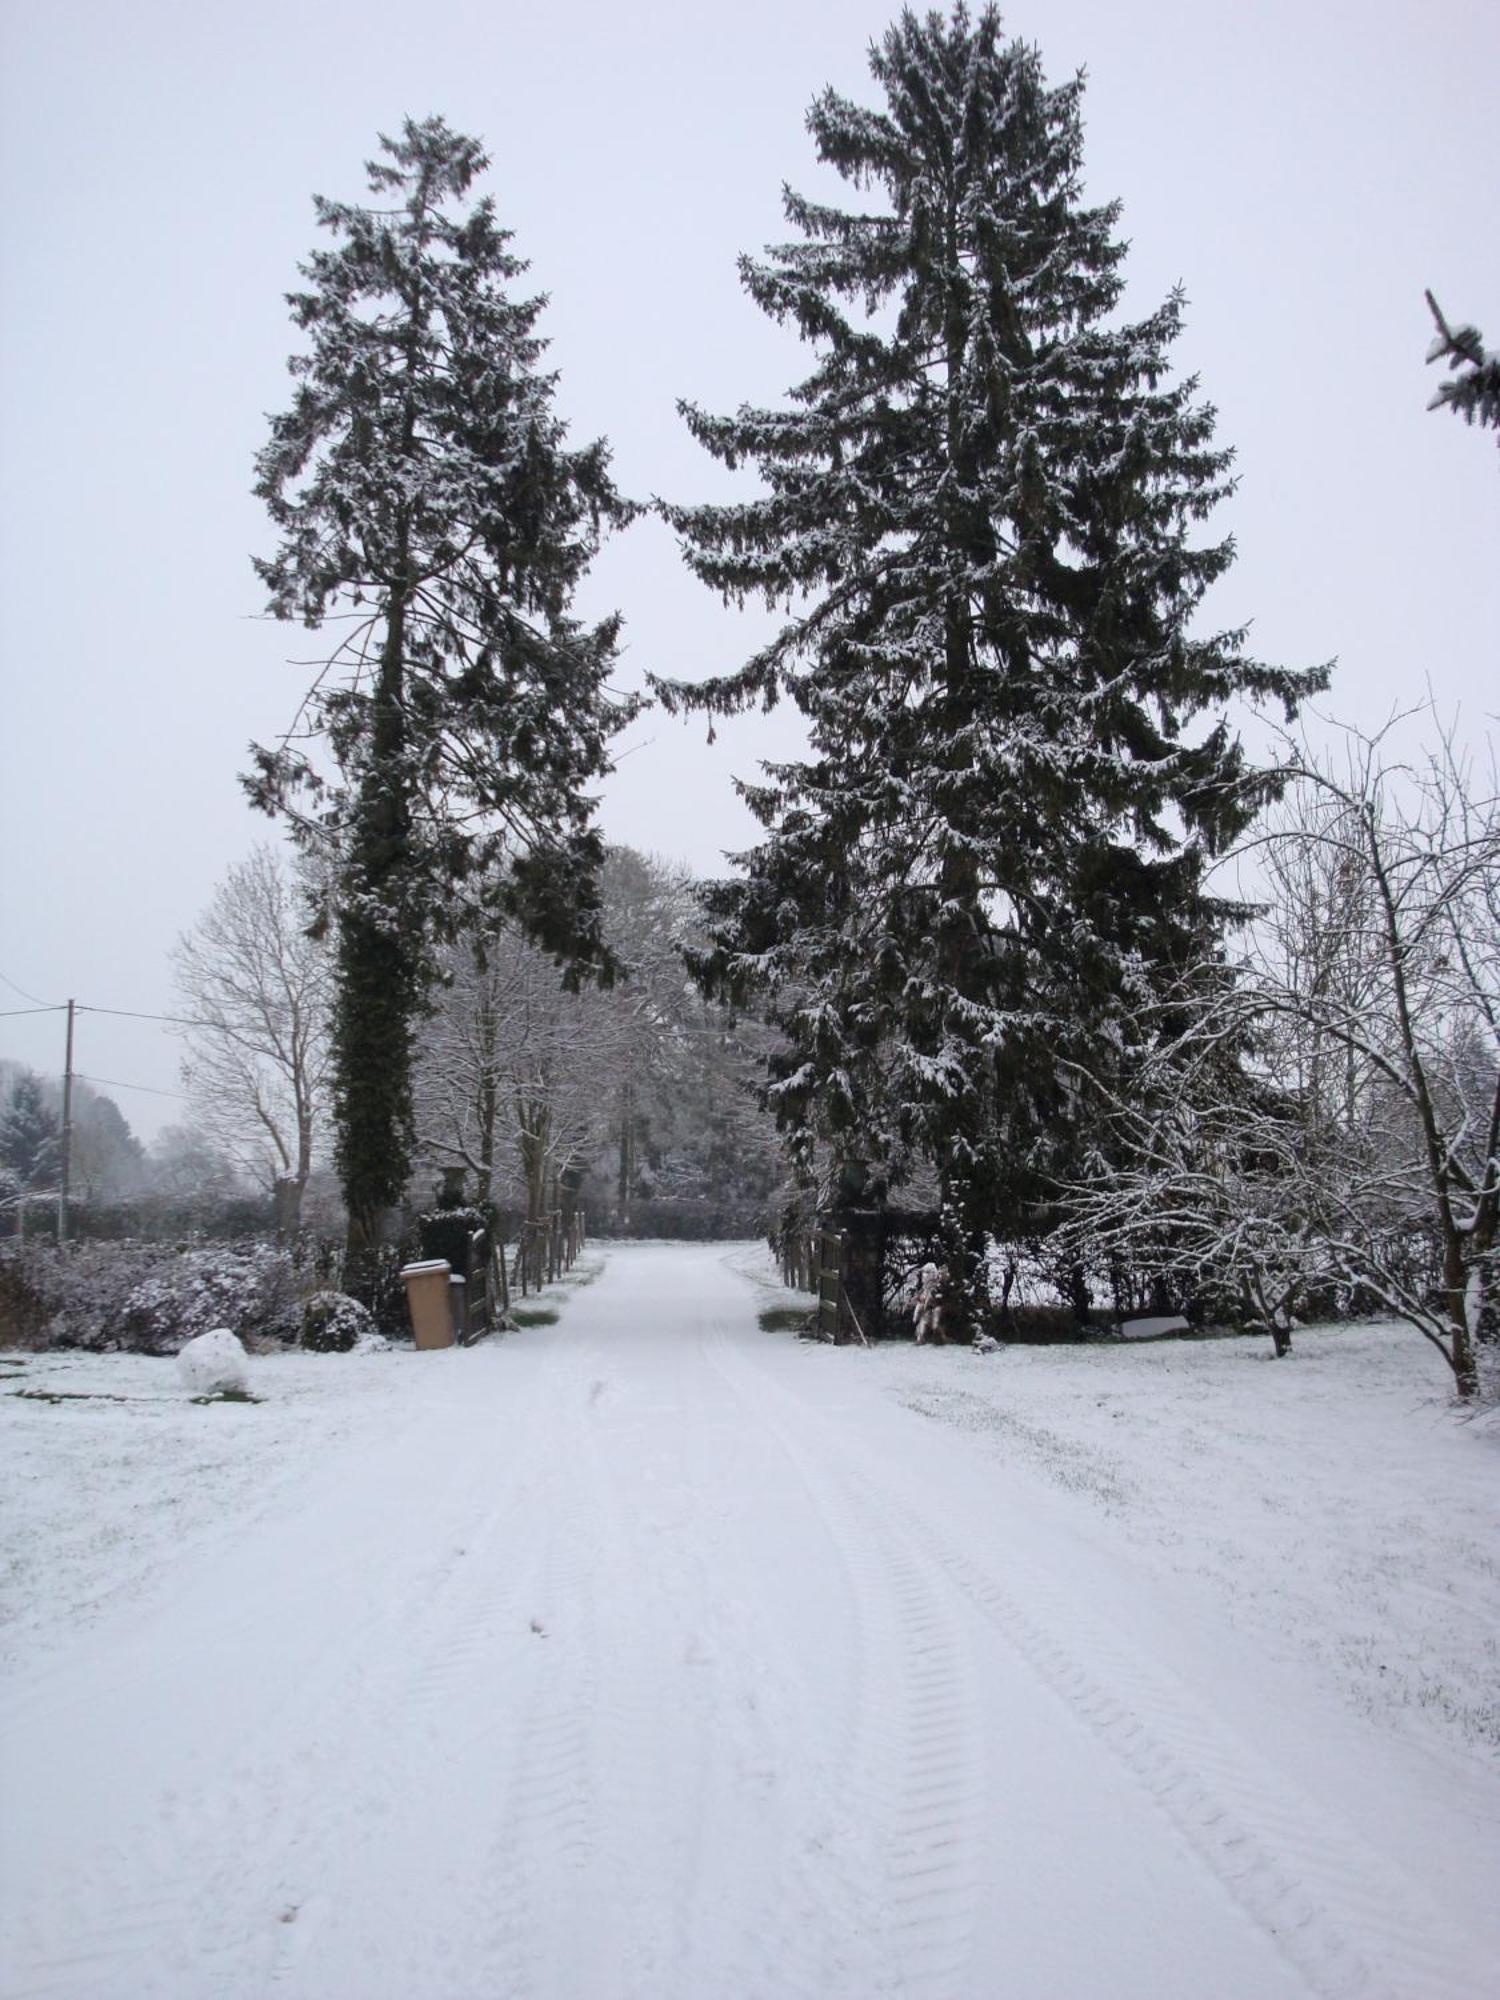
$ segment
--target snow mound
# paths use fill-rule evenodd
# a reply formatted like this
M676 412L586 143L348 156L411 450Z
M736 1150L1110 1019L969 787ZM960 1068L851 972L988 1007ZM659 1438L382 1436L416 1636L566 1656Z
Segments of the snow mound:
M1152 1339L1188 1331L1188 1321L1182 1314L1138 1317L1126 1320L1120 1324L1119 1330L1121 1337L1127 1340Z
M247 1392L248 1386L244 1348L235 1333L227 1328L217 1328L188 1341L180 1350L178 1357L179 1372L186 1387L196 1394L212 1394L230 1391Z

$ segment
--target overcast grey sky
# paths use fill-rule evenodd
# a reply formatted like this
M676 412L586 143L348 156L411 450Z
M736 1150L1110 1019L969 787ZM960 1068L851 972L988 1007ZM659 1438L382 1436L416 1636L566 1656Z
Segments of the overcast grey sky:
M293 713L315 638L264 622L249 557L271 541L248 487L266 416L288 398L286 293L314 239L310 194L359 199L376 132L437 111L491 150L489 188L543 292L563 411L577 439L607 433L625 491L693 498L723 487L673 413L679 395L719 408L777 396L804 372L805 356L740 294L734 258L781 236L780 184L817 185L802 116L822 85L869 97L865 50L896 10L884 0L766 0L744 7L391 0L0 0L0 678L0 973L34 996L151 1012L171 1007L166 954L231 862L271 829L247 811L236 781L251 737L273 738ZM1341 657L1330 708L1365 725L1431 687L1476 738L1500 702L1500 458L1493 438L1427 412L1425 287L1500 342L1494 210L1500 183L1500 13L1491 0L1039 1L1006 13L1009 30L1038 43L1054 80L1086 65L1089 192L1123 200L1135 308L1181 280L1191 301L1181 363L1198 374L1239 457L1240 491L1221 517L1241 556L1211 604L1218 623L1252 618L1261 656L1299 663ZM705 731L649 715L632 730L603 809L607 834L711 870L752 833L730 781L789 733L776 721ZM662 527L646 520L609 548L591 580L587 607L625 609L630 673L722 671L746 651L747 629L688 577ZM77 1066L88 1075L172 1091L179 1050L151 1024L91 1015L81 1020ZM0 1051L52 1073L62 1058L58 1016L0 1019ZM114 1091L138 1133L181 1115L171 1096Z

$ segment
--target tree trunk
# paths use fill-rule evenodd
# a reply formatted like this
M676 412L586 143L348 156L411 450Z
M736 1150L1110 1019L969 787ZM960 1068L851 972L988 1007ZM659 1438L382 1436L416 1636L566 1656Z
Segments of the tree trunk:
M385 1210L380 1208L357 1211L351 1208L347 1220L343 1278L343 1290L357 1299L378 1316L381 1251Z
M1450 1317L1450 1355L1458 1396L1464 1400L1475 1400L1479 1391L1478 1361L1475 1346L1462 1299L1460 1299L1456 1310Z
M477 1026L480 1054L480 1074L477 1105L479 1167L475 1170L478 1205L488 1210L493 1206L495 1143L499 1109L499 1086L497 1062L498 1026L495 1009L486 1000L480 1007Z
M883 1265L885 1222L883 1210L844 1211L837 1219L844 1236L842 1281L846 1303L855 1323L856 1336L872 1342L884 1336Z
M277 1176L273 1190L274 1224L278 1241L286 1245L294 1240L300 1228L302 1203L306 1176Z
M628 1228L630 1207L635 1177L634 1098L632 1086L628 1080L621 1087L617 1207L618 1226L623 1230Z

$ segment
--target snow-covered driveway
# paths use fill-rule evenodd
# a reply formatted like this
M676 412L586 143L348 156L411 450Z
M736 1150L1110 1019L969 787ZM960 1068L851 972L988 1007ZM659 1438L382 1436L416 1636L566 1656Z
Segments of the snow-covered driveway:
M743 1249L636 1246L611 1251L603 1277L570 1298L559 1324L463 1353L387 1356L383 1382L320 1447L313 1428L241 1531L200 1535L54 1648L15 1667L0 1710L4 1994L205 2000L756 2000L944 1996L956 2000L1269 2000L1306 1995L1455 2000L1484 1990L1495 1926L1460 1909L1486 1875L1477 1791L1446 1809L1414 1783L1406 1749L1321 1694L1082 1518L1030 1471L892 1397L867 1362L759 1332L754 1259ZM261 1410L193 1413L253 1426Z

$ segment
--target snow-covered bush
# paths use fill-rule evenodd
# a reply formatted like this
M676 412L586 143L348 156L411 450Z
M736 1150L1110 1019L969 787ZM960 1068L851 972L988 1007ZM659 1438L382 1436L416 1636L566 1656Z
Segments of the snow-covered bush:
M111 1242L83 1242L61 1251L53 1244L29 1245L16 1267L35 1306L38 1344L110 1352L128 1345L124 1330L125 1304L135 1289L175 1258L176 1253L162 1246Z
M125 1302L121 1343L138 1352L171 1353L197 1334L228 1324L248 1340L291 1340L296 1334L295 1283L290 1258L270 1244L223 1246L186 1251L134 1289Z
M374 1338L374 1324L369 1310L357 1299L337 1291L323 1290L309 1295L302 1307L301 1338L303 1347L315 1352L348 1352Z
M252 1345L295 1339L299 1330L296 1278L290 1258L268 1243L228 1244L187 1250L160 1244L84 1242L59 1251L53 1244L29 1246L21 1257L7 1260L6 1294L16 1294L10 1305L0 1299L0 1316L16 1325L10 1336L36 1344L99 1351L131 1350L158 1354L175 1353L188 1338L228 1324Z
M177 1356L179 1372L186 1387L195 1394L248 1393L248 1381L245 1364L245 1350L232 1330L220 1327L199 1335L185 1343Z
M13 1253L0 1253L0 1346L35 1347L44 1343L49 1312L48 1302L35 1281L32 1256Z

